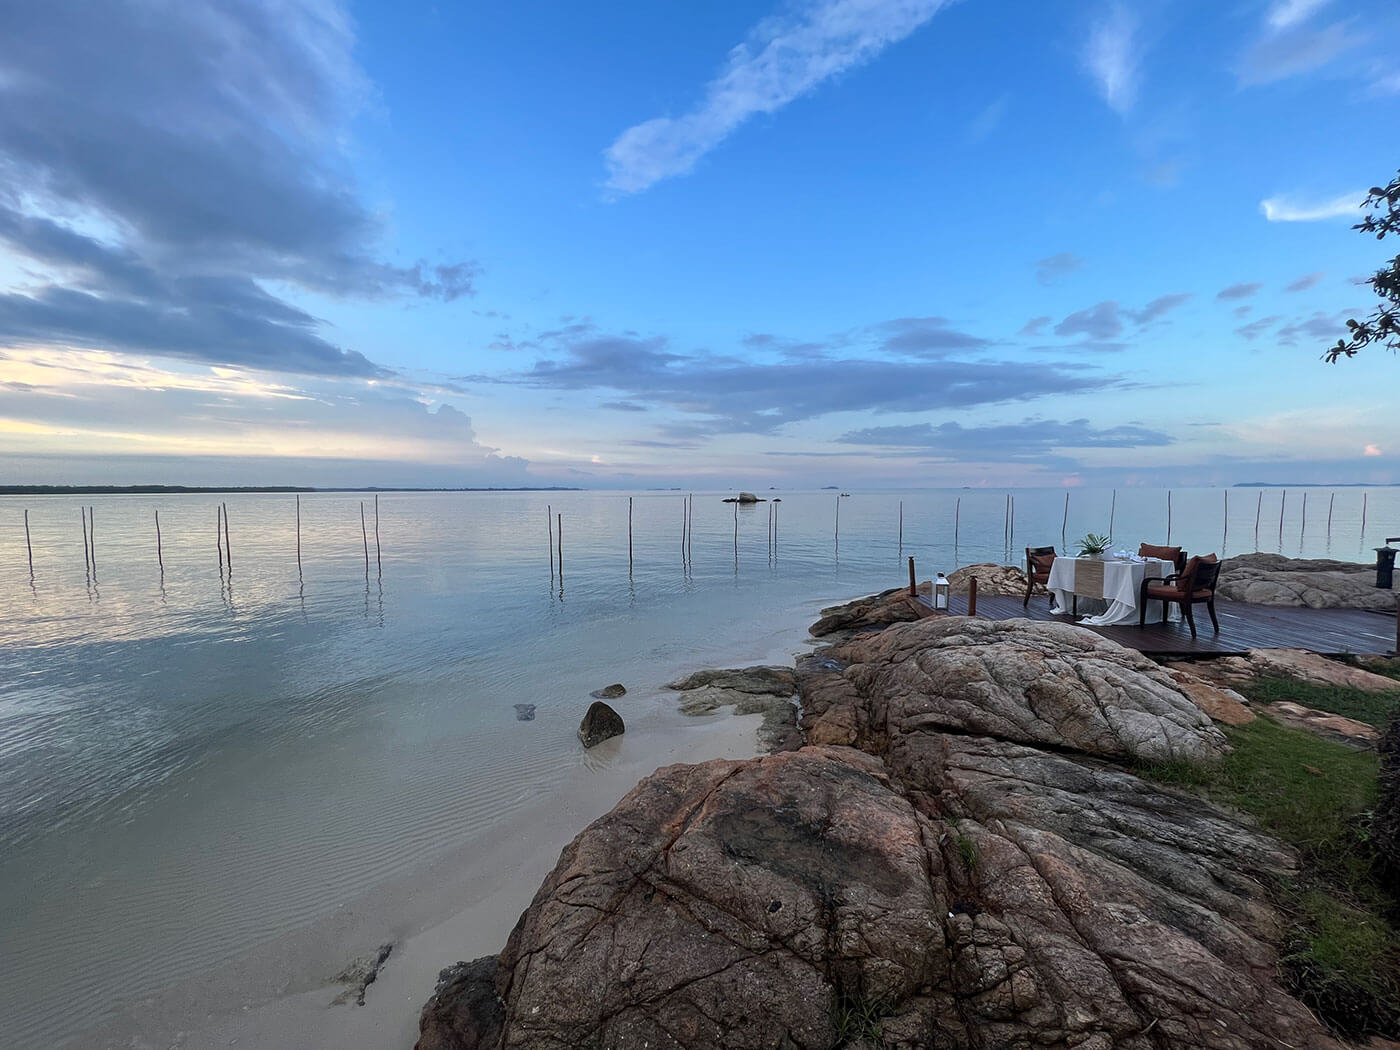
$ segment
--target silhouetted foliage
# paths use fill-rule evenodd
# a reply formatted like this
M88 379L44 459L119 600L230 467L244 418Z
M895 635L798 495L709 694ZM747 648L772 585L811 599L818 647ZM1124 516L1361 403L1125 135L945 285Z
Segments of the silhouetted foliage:
M1331 364L1341 356L1352 357L1362 348L1374 343L1383 345L1392 351L1400 350L1400 256L1396 256L1385 268L1376 272L1368 282L1383 301L1374 314L1363 321L1350 319L1346 322L1350 338L1339 340L1324 356ZM1385 187L1372 187L1364 204L1367 209L1386 209L1368 214L1364 220L1352 228L1367 233L1374 233L1379 241L1389 233L1400 233L1400 174Z

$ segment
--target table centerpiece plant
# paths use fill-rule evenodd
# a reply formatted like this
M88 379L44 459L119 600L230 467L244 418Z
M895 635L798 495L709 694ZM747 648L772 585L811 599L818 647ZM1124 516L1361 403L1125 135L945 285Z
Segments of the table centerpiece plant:
M1109 536L1087 533L1084 537L1076 541L1079 550L1078 557L1104 558L1111 545Z

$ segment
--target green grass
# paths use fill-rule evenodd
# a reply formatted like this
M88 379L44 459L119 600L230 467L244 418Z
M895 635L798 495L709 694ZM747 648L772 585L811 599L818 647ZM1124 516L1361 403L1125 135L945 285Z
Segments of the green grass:
M1278 701L1288 701L1361 721L1380 729L1384 728L1390 715L1400 704L1400 681L1393 692L1369 692L1353 688L1317 685L1286 678L1261 677L1240 685L1239 690L1251 700L1265 704Z
M1225 728L1234 750L1219 767L1205 769L1180 763L1142 765L1139 770L1146 778L1196 791L1213 800L1250 813L1266 830L1298 849L1302 863L1299 875L1270 887L1274 902L1287 923L1281 963L1282 975L1293 992L1340 1034L1357 1037L1368 1034L1400 1035L1400 903L1396 873L1387 871L1369 835L1371 813L1376 801L1378 758L1374 752L1356 750L1261 717L1247 726Z
M838 1049L863 1040L875 1045L880 1045L883 1019L889 1014L888 1006L884 1002L843 994L838 997L834 1007L833 1020L836 1031Z

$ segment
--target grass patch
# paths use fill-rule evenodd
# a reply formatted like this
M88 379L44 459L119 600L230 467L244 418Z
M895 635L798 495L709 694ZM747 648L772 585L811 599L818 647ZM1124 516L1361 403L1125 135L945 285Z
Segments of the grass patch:
M1224 728L1235 750L1216 768L1201 768L1182 763L1143 764L1138 771L1146 778L1190 790L1253 815L1265 829L1300 851L1300 875L1271 887L1274 900L1287 925L1280 966L1286 985L1333 1029L1346 1036L1400 1035L1400 880L1387 869L1369 834L1375 804L1379 758L1374 752L1356 750L1261 717L1246 726Z
M880 1045L883 1021L890 1011L884 1002L842 993L834 1005L833 1020L836 1031L838 1048L865 1041L875 1045Z
M1263 704L1279 701L1288 701L1361 721L1383 730L1390 715L1400 704L1400 681L1393 692L1372 692L1346 687L1317 685L1286 678L1261 677L1248 681L1237 688L1251 700Z

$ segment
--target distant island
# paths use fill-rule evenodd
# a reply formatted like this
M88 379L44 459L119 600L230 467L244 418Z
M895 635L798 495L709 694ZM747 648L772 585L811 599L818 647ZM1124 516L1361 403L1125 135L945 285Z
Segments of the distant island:
M540 487L469 487L449 488L364 486L358 487L248 486L110 485L73 486L58 485L0 485L0 495L179 494L220 493L269 494L296 493L393 492L538 492L583 491L579 488L558 486Z

